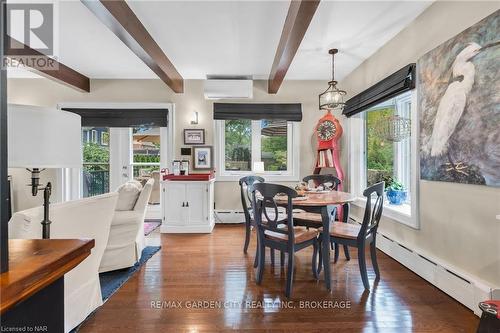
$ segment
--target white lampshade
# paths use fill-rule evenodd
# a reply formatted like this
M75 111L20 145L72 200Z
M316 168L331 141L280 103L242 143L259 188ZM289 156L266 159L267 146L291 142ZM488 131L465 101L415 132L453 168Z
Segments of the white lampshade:
M264 173L264 162L254 162L253 165L253 172L257 174L261 174Z
M14 168L20 167L25 168L82 168L81 121L81 117L74 113L33 106L8 104L8 166Z

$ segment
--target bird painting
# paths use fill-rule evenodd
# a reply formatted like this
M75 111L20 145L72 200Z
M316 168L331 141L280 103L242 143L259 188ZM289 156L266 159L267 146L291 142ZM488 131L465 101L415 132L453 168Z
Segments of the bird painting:
M498 11L424 55L417 63L418 77L420 123L421 137L421 175L422 179L500 186L500 155L497 148L500 144L500 112L500 39L500 11Z

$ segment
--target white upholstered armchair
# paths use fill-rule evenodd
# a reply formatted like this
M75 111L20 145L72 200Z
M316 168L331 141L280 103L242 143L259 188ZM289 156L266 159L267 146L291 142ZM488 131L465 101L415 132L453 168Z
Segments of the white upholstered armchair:
M88 315L103 303L101 293L98 271L105 248L107 244L110 227L118 197L118 193L109 193L93 197L62 203L52 204L50 208L51 232L50 236L54 239L70 239L87 238L95 240L95 246L92 250L91 255L64 276L65 287L64 291L65 331L69 332L85 319ZM43 206L15 213L9 222L9 237L16 239L41 239L41 222L43 218Z
M105 272L130 267L134 265L140 258L145 243L144 228L144 220L147 206L154 182L151 178L143 187L137 182L129 182L123 185L117 190L119 194L119 200L112 221L107 245L100 265L99 272ZM137 190L133 187L137 186Z

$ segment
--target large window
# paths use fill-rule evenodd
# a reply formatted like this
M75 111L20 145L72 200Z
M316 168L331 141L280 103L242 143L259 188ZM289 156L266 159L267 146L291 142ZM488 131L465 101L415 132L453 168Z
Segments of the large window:
M384 201L385 205L383 214L395 220L413 227L418 228L417 191L417 176L418 172L415 133L417 128L416 124L417 120L415 107L412 103L413 97L413 90L401 94L379 104L367 110L349 118L349 144L350 156L349 160L350 184L350 190L360 198L354 203L363 208L365 203L362 193L365 188L380 181L385 181L387 186L396 181L403 185L407 192L407 201L400 205L390 205L386 197ZM406 131L400 131L403 125L408 126Z
M218 167L220 180L234 180L243 175L255 173L253 169L255 162L263 162L264 168L263 174L270 178L296 180L298 168L298 149L293 149L296 138L293 134L297 133L294 123L281 120L221 120L216 122L218 151Z

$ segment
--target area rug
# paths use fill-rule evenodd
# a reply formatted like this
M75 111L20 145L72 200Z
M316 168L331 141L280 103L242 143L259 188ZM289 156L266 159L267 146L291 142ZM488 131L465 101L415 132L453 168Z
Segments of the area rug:
M148 246L143 249L140 260L132 267L120 270L111 271L111 272L100 273L99 276L101 287L101 293L103 301L104 302L118 290L129 278L157 252L161 249L161 246ZM100 309L98 308L88 316L85 320L72 330L71 329L70 333L77 333L86 320L94 314L94 313Z
M102 273L99 276L101 286L101 290L102 298L104 302L112 295L144 264L157 252L162 248L159 246L148 246L143 249L141 257L139 261L132 267L124 269Z
M146 219L144 223L144 235L147 236L152 232L158 228L161 224L161 220L159 219Z

